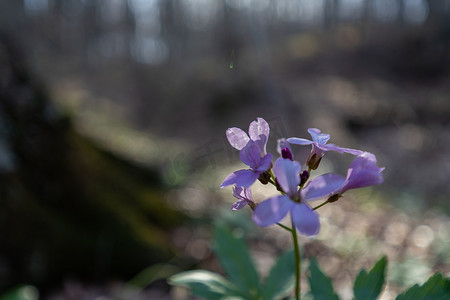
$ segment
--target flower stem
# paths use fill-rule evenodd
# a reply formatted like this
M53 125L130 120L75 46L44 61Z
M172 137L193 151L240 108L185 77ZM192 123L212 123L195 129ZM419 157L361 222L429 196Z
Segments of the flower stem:
M269 180L270 183L276 187L275 178L274 173L273 175L272 169L269 169L268 172L269 173L271 178Z
M271 179L267 180L273 185L276 186L276 183Z
M327 199L326 201L319 205L313 208L313 210L315 210L327 204L328 203L329 203Z
M276 223L277 225L286 230L290 232L292 232L292 229L280 223Z
M291 215L292 225L292 229L291 231L293 239L295 258L296 263L295 264L296 283L295 290L295 294L296 300L300 300L301 298L301 293L300 295L301 287L301 280L300 276L301 264L301 258L300 251L298 243L297 232Z

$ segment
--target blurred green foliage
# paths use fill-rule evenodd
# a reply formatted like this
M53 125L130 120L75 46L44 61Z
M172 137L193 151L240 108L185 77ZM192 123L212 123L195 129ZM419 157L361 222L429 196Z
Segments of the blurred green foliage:
M0 295L0 300L38 300L39 298L39 294L37 290L34 286L26 285L22 285L13 288L3 295Z
M268 276L263 282L261 282L248 249L245 243L244 239L239 230L230 230L227 226L221 225L217 225L215 232L215 244L214 249L223 269L228 276L228 279L218 274L203 270L196 270L179 273L169 278L168 282L173 285L184 286L190 288L193 295L210 299L236 299L271 300L282 299L290 294L294 286L295 269L294 266L294 253L290 251L280 256L272 267Z

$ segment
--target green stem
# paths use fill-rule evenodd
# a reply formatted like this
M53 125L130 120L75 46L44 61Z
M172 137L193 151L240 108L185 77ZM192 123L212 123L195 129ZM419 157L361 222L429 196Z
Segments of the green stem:
M292 232L292 229L280 223L276 223L277 225L286 230L290 232Z
M313 208L313 210L315 210L327 204L328 202L328 200L326 200L326 201L319 205Z
M304 185L308 182L308 180L304 182L299 188L299 190L303 189Z
M272 185L276 186L276 183L271 179L269 179L269 181Z
M298 243L297 232L292 218L291 216L292 224L292 231L291 229L293 239L295 258L296 263L295 264L296 282L295 293L296 300L300 300L301 298L301 293L300 295L301 287L301 280L300 276L301 264L301 260L300 251Z

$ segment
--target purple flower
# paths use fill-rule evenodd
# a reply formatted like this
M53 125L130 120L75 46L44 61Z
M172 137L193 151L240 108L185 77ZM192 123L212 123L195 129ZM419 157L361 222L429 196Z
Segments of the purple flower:
M234 172L227 177L220 186L222 188L234 184L241 187L248 187L252 185L259 177L263 173L271 168L271 164L273 156L270 153L261 158L259 144L255 141L249 140L246 146L241 149L240 153L240 157L243 162L251 168L249 169L245 169Z
M329 194L340 186L345 179L335 174L328 174L320 176L311 181L305 188L299 191L301 165L296 161L292 161L289 159L280 158L276 160L273 168L277 181L285 194L270 198L258 204L254 210L253 220L260 226L269 226L280 221L290 212L295 226L300 233L310 236L315 235L319 232L320 228L319 215L311 209L307 202L313 200L324 197Z
M308 131L312 137L312 141L307 139L292 137L294 138L288 138L287 141L292 144L301 145L308 145L312 144L312 149L309 157L307 161L307 164L311 169L316 170L318 166L323 155L328 151L336 151L340 153L349 153L355 155L359 155L363 153L363 151L354 149L340 147L333 144L327 144L328 140L330 139L330 135L322 133L319 129L315 128L309 128Z
M380 168L376 166L377 161L375 155L368 152L364 152L355 158L348 169L347 176L340 186L336 190L332 192L329 202L335 201L346 191L352 189L360 188L380 184L384 181L383 176L381 173L385 168Z
M252 209L254 209L256 205L256 204L253 200L252 194L250 188L244 188L236 186L234 186L233 189L233 196L239 200L235 202L232 206L232 210L238 210L242 208L248 204Z
M221 188L234 184L241 187L249 187L258 179L260 175L271 168L272 154L267 154L266 147L270 131L268 123L263 118L257 118L257 120L252 122L249 127L249 136L241 129L235 127L227 129L226 133L228 140L232 146L240 151L240 160L250 167L250 169L239 170L229 175L221 185Z
M249 126L249 135L239 128L234 127L227 129L226 134L228 140L231 145L238 150L240 150L244 148L250 140L256 142L259 147L261 157L263 157L267 154L266 151L266 147L269 136L270 130L268 123L262 118L258 117L256 121L251 122Z

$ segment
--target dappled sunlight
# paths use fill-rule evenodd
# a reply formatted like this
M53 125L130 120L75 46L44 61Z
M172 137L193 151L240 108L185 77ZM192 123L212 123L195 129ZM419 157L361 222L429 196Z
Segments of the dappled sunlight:
M450 184L450 124L450 71L448 33L450 13L449 1L331 0L8 0L0 1L0 278L0 290L20 294L24 299L79 300L143 299L182 300L192 299L188 290L168 285L166 279L175 273L200 268L226 276L226 271L218 258L215 230L225 224L236 239L244 238L262 278L266 278L280 255L293 247L289 218L267 228L259 216L275 221L281 209L306 213L295 222L309 234L298 235L302 251L302 291L309 292L308 269L314 256L343 300L353 297L352 283L362 267L368 270L383 254L388 257L387 283L379 300L391 300L414 283L422 283L435 272L450 275ZM379 186L330 195L330 203L319 208L320 232L314 236L316 217L302 201L315 208L325 202L297 194L296 180L313 180L332 172L345 177L354 158L340 146L375 153L377 160L369 184L384 182ZM310 157L311 147L291 144L289 150L276 149L279 138L311 139L308 128L317 128L332 136L326 145L339 150L322 159ZM250 119L264 118L270 127L270 136L264 135L261 122L244 153L230 146L226 128L237 127L248 133ZM284 190L271 172L279 156L301 162L302 172L286 184L296 192ZM233 196L233 184L252 185L252 201L243 189ZM265 209L255 204L279 195L284 199ZM223 185L225 178L237 170L245 170ZM268 142L266 151L260 148L263 139ZM343 188L337 175L333 184ZM265 151L274 155L270 164ZM209 279L206 272L196 280ZM30 284L14 288L19 283Z

